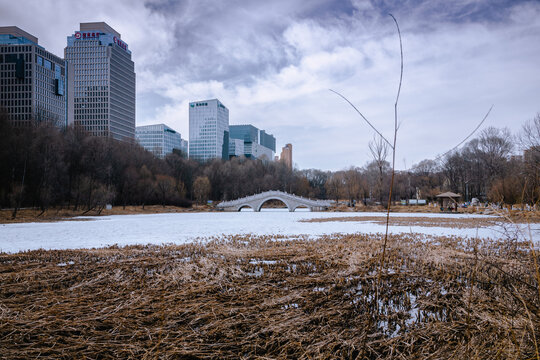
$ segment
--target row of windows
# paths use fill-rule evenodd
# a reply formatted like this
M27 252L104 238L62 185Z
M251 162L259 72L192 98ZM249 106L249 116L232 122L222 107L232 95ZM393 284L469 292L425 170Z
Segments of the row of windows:
M73 99L73 100L75 104L85 104L104 103L108 103L109 98L107 97L96 97L89 94L88 95L90 96L82 97L78 97Z
M16 63L17 59L21 59L22 58L25 62L30 63L31 58L31 54L23 54L19 53L11 54L0 54L0 64L5 63L7 64L3 66L7 66L9 64Z
M107 74L105 73L97 75L76 75L74 78L75 81L97 80L105 80L109 78Z
M9 91L5 91L6 87L5 87L1 87L2 91L0 94L0 98L3 99L22 99L29 98L31 97L31 93L27 91L23 92L24 91L17 92ZM9 87L7 87L7 88L11 88Z
M102 58L85 58L83 59L68 59L70 63L75 65L77 66L82 65L86 65L89 63L97 63L102 61Z
M31 100L17 100L1 99L0 102L1 104L2 102L3 106L8 107L24 106L31 105Z
M11 72L13 72L15 69L16 63L8 63L6 64L0 64L0 71L4 71L7 70ZM31 63L26 63L25 65L25 69L30 69L31 71ZM0 56L2 56L1 53ZM8 73L7 75L9 75Z
M93 103L92 102L82 103L75 103L74 106L75 109L92 108L108 108L108 103L102 102L97 102L97 101Z
M50 72L45 70L55 71L54 72L57 77L64 76L65 74L65 69L62 65L56 64L48 60L44 59L40 56L36 55L36 61L37 65L39 65L42 67L36 67L36 71L48 74L50 74Z
M22 80L21 80L13 78L3 79L0 80L0 85L19 85L32 84L31 79L32 78L28 77Z
M17 106L9 105L9 102L5 101L0 101L0 104L4 107L10 109L8 110L10 114L21 114L25 113L29 114L32 113L31 108L30 106Z
M64 63L64 60L48 52L43 50L40 48L36 47L35 50L35 52L43 57L52 61L55 63L61 64Z
M76 114L97 114L108 113L108 109L104 109L75 109L74 112Z
M77 44L76 42L76 46L70 46L68 52L73 55L75 55L89 52L98 54L99 53L105 53L106 48L104 45L100 45L96 43L91 42L86 44L88 46L82 46Z
M90 115L82 114L84 115L75 114L73 119L84 120L103 119L107 119L110 117L106 114L94 114Z
M15 78L15 66L14 66L10 64L2 69L0 70L8 70L6 71L2 71L0 72L0 76L3 78ZM29 77L32 75L31 68L28 64L25 67L25 77Z
M10 119L13 121L26 121L31 120L31 114L25 113L27 114L23 114L20 113L16 114L10 114ZM17 124L13 124L16 125L17 127ZM21 124L20 122L19 124Z
M108 80L87 80L83 81L74 81L74 86L77 87L97 86L107 86L108 84Z
M85 121L82 121L78 122L79 124L90 125L108 125L109 122L106 120L89 120Z
M24 52L28 53L32 52L33 46L25 45L27 46L0 46L0 53L19 53ZM35 47L35 52L43 57L56 63L63 63L63 59L60 58L38 47ZM30 58L25 57L25 61L30 61Z
M108 68L106 63L102 63L104 64L95 64L97 65L101 65L98 67L88 66L83 69L75 70L74 73L75 76L83 75L102 74L108 74Z
M57 114L61 116L63 118L65 115L65 107L63 106L56 106L46 99L44 100L46 101L41 101L37 100L36 102L40 108L47 112L49 114Z
M20 51L30 52L32 47L33 46L9 46L7 47L0 47L0 52L4 53L5 52L12 52L10 53L17 52L22 52Z

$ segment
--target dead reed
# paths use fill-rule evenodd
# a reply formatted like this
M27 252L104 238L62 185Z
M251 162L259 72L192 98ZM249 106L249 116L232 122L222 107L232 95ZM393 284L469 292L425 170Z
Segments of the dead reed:
M382 235L333 235L314 240L304 238L286 239L279 236L231 236L197 244L54 251L36 251L13 254L0 254L0 357L13 359L34 358L66 359L71 358L107 359L118 358L261 359L265 358L424 359L535 359L535 336L539 335L540 315L538 285L528 243L410 235L389 235L378 303L375 295Z
M454 218L432 217L432 218L423 216L407 217L393 215L389 220L389 225L394 226L407 226L438 227L461 228L493 227L502 223L513 224L502 218L491 218L487 217L481 218ZM375 223L379 225L385 225L387 221L386 217L380 216L351 216L347 217L332 217L318 218L299 220L302 222L312 223L335 222L366 222Z

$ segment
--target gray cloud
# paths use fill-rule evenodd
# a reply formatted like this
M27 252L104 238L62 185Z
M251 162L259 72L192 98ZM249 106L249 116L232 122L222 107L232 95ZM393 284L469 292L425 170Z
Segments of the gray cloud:
M164 122L187 135L188 101L218 97L230 108L231 124L251 123L276 135L279 146L289 142L293 143L295 162L302 168L338 169L350 166L361 166L370 159L367 145L373 133L342 100L326 89L332 88L341 92L357 105L385 134L390 134L399 68L399 46L394 25L387 14L391 12L398 18L402 30L405 58L404 85L399 109L402 122L398 142L398 166L403 167L404 157L408 165L443 152L458 143L465 133L473 129L491 105L496 105L486 125L507 126L516 131L539 110L538 99L540 79L537 60L540 56L540 4L536 1L427 0L387 1L381 0L251 1L247 0L209 1L173 1L155 0L144 2L95 0L88 2L24 0L13 6L5 5L0 13L0 23L17 25L38 36L46 48L61 55L66 36L72 33L81 21L106 21L120 32L132 50L137 72L138 104L138 124Z

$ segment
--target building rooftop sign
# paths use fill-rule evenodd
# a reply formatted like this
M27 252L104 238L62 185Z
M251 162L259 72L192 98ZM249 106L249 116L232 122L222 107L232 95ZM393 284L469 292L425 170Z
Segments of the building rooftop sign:
M72 46L74 40L99 40L103 44L110 45L114 43L127 52L131 53L128 49L128 45L121 40L121 35L114 29L104 22L90 22L88 23L80 23L80 31L75 31L74 36L68 37L68 46Z
M74 37L79 40L82 39L90 39L90 38L94 39L99 38L100 34L100 32L84 32L76 31Z

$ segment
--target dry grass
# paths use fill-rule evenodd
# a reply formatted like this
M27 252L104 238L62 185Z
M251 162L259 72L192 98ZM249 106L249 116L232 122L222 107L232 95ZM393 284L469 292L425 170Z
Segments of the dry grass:
M317 240L235 236L199 244L176 246L139 246L86 250L42 251L0 255L0 357L13 359L34 358L64 359L71 358L107 359L118 358L208 359L331 358L358 359L535 359L534 338L540 330L538 286L528 244L515 241L498 242L444 237L433 238L411 235L390 236L379 304L375 302L375 283L382 238L376 235L327 236Z
M392 226L405 226L440 227L463 228L493 227L499 224L502 220L498 218L447 218L439 217L435 218L425 217L402 217L394 215L389 218L389 224ZM382 225L386 225L386 217L382 216L352 216L350 217L319 218L300 220L302 222L317 223L328 222L367 222Z
M119 215L142 214L167 213L194 212L199 212L210 211L211 207L206 205L195 205L191 208L185 208L173 206L147 205L143 210L142 206L127 206L124 208L121 206L116 206L109 210L103 209L100 214L94 210L87 213L83 210L74 211L68 208L59 208L46 210L43 214L40 209L22 209L18 210L16 219L12 219L12 210L6 209L0 210L0 223L48 222L61 221L69 220L75 217L82 216L98 216Z

